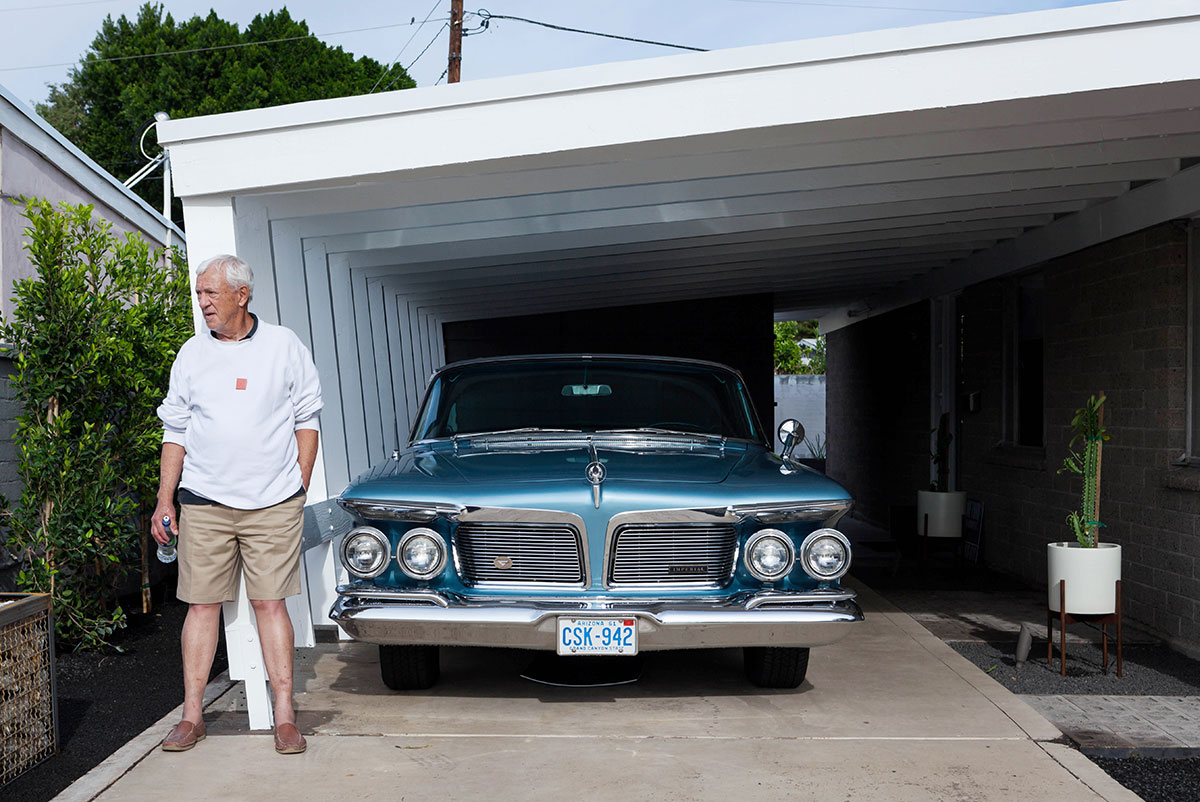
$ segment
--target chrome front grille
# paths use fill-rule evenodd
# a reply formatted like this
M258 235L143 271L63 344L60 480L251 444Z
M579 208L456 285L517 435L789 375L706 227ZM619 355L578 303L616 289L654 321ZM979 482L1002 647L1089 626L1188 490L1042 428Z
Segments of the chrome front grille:
M674 584L689 585L724 585L732 575L737 539L736 527L726 524L651 524L624 524L615 531L609 581L614 586Z
M581 537L578 528L567 524L507 522L460 522L457 527L455 540L462 579L469 584L493 583L582 584L584 579Z

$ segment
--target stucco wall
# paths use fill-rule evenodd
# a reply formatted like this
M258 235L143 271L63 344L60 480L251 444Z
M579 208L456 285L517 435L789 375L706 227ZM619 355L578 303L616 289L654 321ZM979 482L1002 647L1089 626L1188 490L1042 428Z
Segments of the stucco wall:
M813 443L826 439L826 375L775 375L775 397L774 424L771 435L776 445L778 426L782 421L791 418L799 420L805 429L807 439ZM796 456L803 457L811 456L802 443L795 452Z
M130 232L136 230L128 220L83 188L80 184L4 128L0 128L0 201L0 271L0 311L7 315L11 312L12 285L14 281L32 275L33 269L24 247L24 229L27 223L23 214L23 207L10 201L20 197L44 197L55 203L64 202L94 205L98 215L112 222L115 232ZM155 247L162 244L143 231Z

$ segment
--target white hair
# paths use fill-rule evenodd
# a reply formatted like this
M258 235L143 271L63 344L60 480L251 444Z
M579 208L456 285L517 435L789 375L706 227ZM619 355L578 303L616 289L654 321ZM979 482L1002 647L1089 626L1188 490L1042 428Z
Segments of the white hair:
M235 290L243 286L247 287L249 294L248 300L253 299L254 283L253 271L247 263L234 255L226 254L220 254L203 261L197 272L197 278L213 267L221 270L230 288Z

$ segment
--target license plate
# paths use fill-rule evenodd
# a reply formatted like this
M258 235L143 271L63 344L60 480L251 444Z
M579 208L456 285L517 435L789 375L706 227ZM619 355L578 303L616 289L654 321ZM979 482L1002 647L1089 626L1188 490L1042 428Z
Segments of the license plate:
M637 622L635 618L578 618L558 617L557 622L557 654L562 655L617 655L628 656L637 654Z

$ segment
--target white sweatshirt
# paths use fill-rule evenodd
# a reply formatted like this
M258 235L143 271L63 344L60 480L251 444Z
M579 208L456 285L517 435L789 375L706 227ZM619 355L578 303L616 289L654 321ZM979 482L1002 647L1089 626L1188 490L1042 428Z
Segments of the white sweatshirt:
M164 425L163 441L183 445L185 454L180 487L218 503L238 509L262 509L288 499L302 487L295 430L318 428L318 416L323 404L317 372L310 353L291 330L259 321L253 335L237 342L219 341L208 330L193 336L181 348L172 367L168 392L157 412Z

